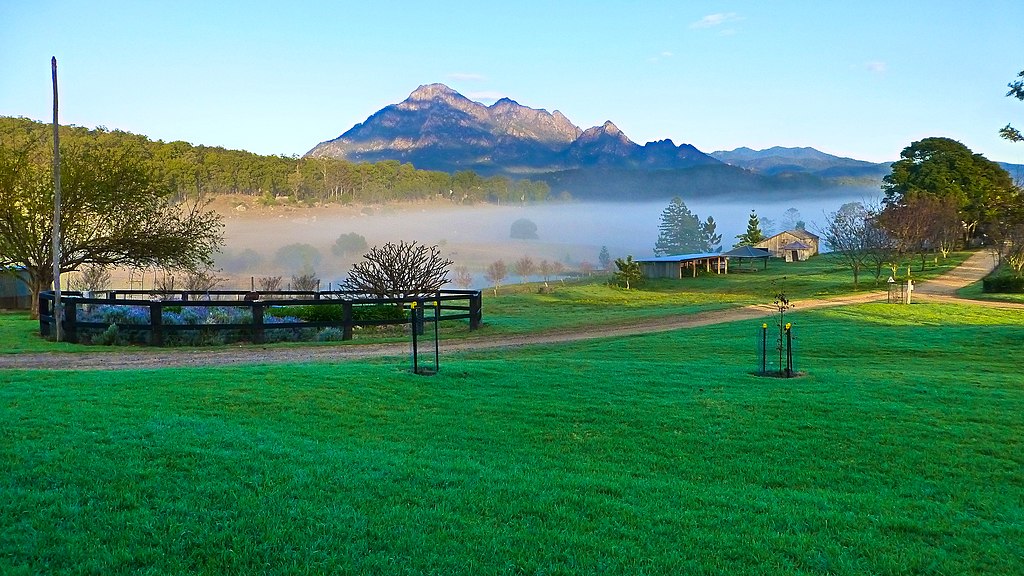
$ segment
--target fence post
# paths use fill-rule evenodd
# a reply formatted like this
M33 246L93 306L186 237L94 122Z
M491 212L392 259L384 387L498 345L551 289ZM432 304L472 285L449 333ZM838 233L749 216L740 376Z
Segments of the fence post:
M787 363L785 371L786 373L786 377L789 378L793 376L793 364L791 323L786 323L786 349Z
M479 291L474 292L476 293L471 294L469 299L470 309L470 330L475 330L479 328L482 320L482 293Z
M424 313L423 309L424 305L424 300L417 300L412 311L412 315L413 331L415 335L420 336L424 335Z
M40 292L38 296L39 320L41 337L49 337L51 333L51 329L50 322L45 319L52 316L52 310L50 305L50 301L43 292Z
M162 346L164 342L162 326L162 302L158 301L150 301L149 305L150 309L150 344L153 346Z
M252 322L253 326L252 331L252 341L256 344L263 344L265 340L264 323L264 305L259 301L250 301L250 304L252 312Z
M76 299L72 299L64 310L65 318L62 332L66 342L78 344L77 323L77 304Z
M767 374L767 332L768 324L763 322L762 329L761 372L762 375Z
M353 336L353 307L351 302L345 301L343 304L343 327L342 325L343 333L342 340L351 340Z

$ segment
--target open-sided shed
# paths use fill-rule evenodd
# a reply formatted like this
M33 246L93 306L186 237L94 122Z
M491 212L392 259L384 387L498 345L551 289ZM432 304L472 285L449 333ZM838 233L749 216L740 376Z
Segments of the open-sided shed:
M669 278L680 279L685 275L696 277L698 269L703 268L709 272L713 270L718 273L728 273L728 259L721 253L715 253L699 253L656 257L637 260L645 277L650 278Z
M749 246L741 246L722 254L731 260L748 261L759 259L763 260L763 268L766 268L768 259L771 255L767 249L757 248Z

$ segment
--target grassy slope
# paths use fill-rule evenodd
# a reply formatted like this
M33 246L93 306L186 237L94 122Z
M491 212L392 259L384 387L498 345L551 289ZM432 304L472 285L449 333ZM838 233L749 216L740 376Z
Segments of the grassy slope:
M642 290L627 290L607 285L607 278L597 277L574 281L552 282L553 291L545 294L539 293L540 284L514 284L500 288L496 298L491 291L484 291L484 321L490 333L526 333L541 330L570 328L584 324L610 324L632 322L639 318L661 317L759 303L769 303L781 289L793 300L855 293L850 271L827 257L818 257L805 262L788 263L773 261L766 270L736 271L727 275L703 274L698 277L679 280L660 280L647 283ZM55 346L38 338L38 323L28 319L24 313L0 312L0 353L59 351L103 351L111 348L100 346ZM954 253L942 263L921 271L914 269L915 278L924 279L944 273L964 260L970 253ZM356 338L351 344L405 340L370 330L356 330ZM464 320L446 323L444 338L464 338L471 335ZM878 289L871 274L862 272L860 291ZM274 346L292 346L288 342Z
M752 377L758 325L736 324L632 338L526 349L499 357L483 352L443 358L441 374L428 378L408 374L407 358L319 365L84 373L0 372L0 573L227 572L404 574L676 573L777 574L1024 574L1024 418L1024 385L1007 375L1018 374L1024 314L948 305L866 306L791 314L798 339L797 367L810 375L792 380Z
M603 280L591 279L563 284L552 282L553 291L548 294L538 294L538 284L512 285L499 289L497 298L491 291L484 291L484 319L488 326L497 331L519 333L576 326L582 324L628 322L641 318L693 313L697 311L771 302L779 291L785 292L791 300L833 297L863 291L885 289L884 285L876 285L872 273L862 272L859 291L852 286L852 272L827 257L817 257L805 262L785 263L774 259L766 270L734 272L727 275L703 274L693 279L648 281L640 290L626 290L608 286ZM913 270L914 277L919 281L945 273L968 257L970 253L954 253L940 265L930 265L925 271Z

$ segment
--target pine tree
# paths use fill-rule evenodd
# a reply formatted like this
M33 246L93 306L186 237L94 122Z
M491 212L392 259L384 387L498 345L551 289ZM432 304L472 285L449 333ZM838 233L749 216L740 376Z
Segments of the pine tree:
M714 251L721 241L721 236L716 233L716 224L711 216L704 223L687 208L685 204L679 197L675 197L662 213L659 228L659 236L654 249L655 255L661 256Z
M619 258L615 260L615 264L618 270L614 275L616 281L625 285L625 289L629 290L631 286L636 286L642 283L644 278L640 263L633 260L631 255L628 255L626 259Z
M747 246L752 246L763 241L765 238L760 226L760 222L756 212L752 210L749 217L746 232L736 237L738 241L734 247Z
M602 246L601 250L599 254L598 260L602 270L608 271L611 266L611 257L609 252L607 246Z
M721 252L721 235L716 233L716 224L713 217L709 216L706 221L701 226L701 231L702 251L707 252Z

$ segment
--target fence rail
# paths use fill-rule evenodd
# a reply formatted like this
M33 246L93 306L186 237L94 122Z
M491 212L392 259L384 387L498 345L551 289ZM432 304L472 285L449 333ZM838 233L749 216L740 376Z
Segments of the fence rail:
M355 326L407 325L411 323L416 331L422 331L425 320L422 313L425 303L438 305L437 321L468 320L470 330L478 329L482 321L482 300L480 291L448 290L399 298L379 298L361 293L345 291L269 291L260 293L234 290L198 291L112 290L91 293L61 292L63 314L61 326L65 341L78 343L80 331L84 329L107 329L112 323L121 329L149 332L149 345L163 346L167 333L202 330L216 332L240 331L248 334L248 340L259 345L264 342L267 329L339 328L342 332L342 340L351 340ZM252 319L251 323L200 324L168 324L163 321L164 311L171 309L222 307L249 310ZM143 307L148 309L148 323L104 322L81 322L79 312L92 305ZM266 311L301 306L342 306L341 320L286 322L266 322ZM390 304L410 309L409 317L386 319L358 319L356 312L360 307L377 306ZM39 311L40 333L44 338L52 334L54 322L54 293L49 291L39 294Z

